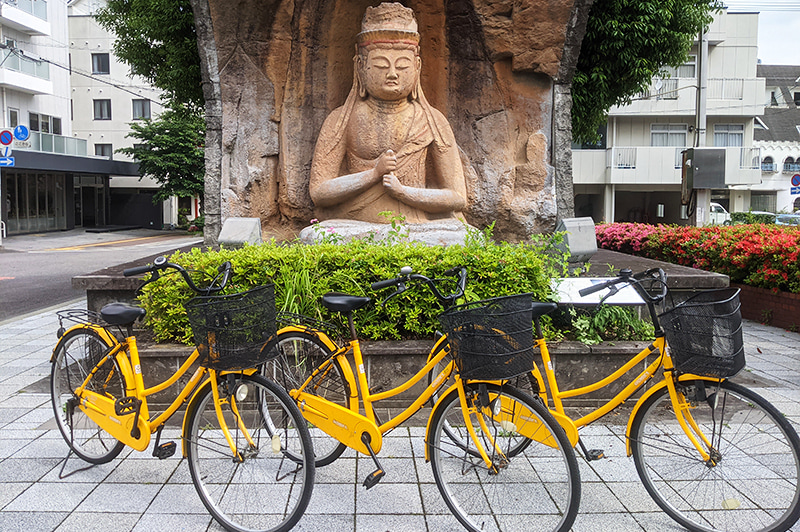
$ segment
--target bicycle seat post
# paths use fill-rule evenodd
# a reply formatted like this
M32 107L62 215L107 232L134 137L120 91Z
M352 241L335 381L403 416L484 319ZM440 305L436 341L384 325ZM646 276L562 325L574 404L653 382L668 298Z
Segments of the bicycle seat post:
M346 314L348 321L349 328L351 336L351 340L356 340L357 338L352 311L351 311L346 313Z

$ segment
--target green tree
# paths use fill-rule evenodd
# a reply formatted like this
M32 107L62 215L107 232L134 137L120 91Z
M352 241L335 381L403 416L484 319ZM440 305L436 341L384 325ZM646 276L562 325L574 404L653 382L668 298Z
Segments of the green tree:
M115 34L116 38L113 48L114 54L130 67L132 74L142 76L156 87L165 91L167 99L201 108L204 102L202 90L200 64L192 8L189 0L108 0L107 6L100 10L96 16L98 23L107 30Z
M152 177L162 185L155 196L154 201L162 201L172 196L183 197L202 196L204 191L204 138L205 126L203 118L193 107L182 106L173 102L157 119L131 123L132 131L126 136L134 138L138 141L134 147L122 148L116 151L131 156L139 162L139 175Z
M665 66L677 67L686 61L690 47L702 28L707 27L713 19L713 12L721 7L719 0L595 0L591 9L572 87L573 104L572 113L573 138L577 141L593 142L597 140L597 128L605 122L608 110L613 106L629 102L633 96L647 87L653 77Z

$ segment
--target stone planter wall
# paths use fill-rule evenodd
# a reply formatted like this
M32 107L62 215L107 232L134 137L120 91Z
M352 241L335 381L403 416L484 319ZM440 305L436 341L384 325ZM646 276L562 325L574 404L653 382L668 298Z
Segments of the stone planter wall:
M800 294L781 292L776 293L766 289L737 284L730 285L741 289L740 299L743 318L790 330L800 330Z

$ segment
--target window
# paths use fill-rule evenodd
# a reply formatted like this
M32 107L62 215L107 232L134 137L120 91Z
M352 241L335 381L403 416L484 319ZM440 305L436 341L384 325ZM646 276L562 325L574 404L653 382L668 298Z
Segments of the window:
M794 92L793 96L795 105L799 107L800 107L800 92Z
M51 133L51 116L42 114L40 117L40 131L43 133Z
M53 117L51 118L52 122L51 126L52 125L51 129L53 134L57 135L61 135L62 133L61 123L61 119L57 117Z
M770 92L770 101L769 105L774 106L778 106L778 96L779 98L778 92L774 90Z
M39 115L36 113L30 113L29 111L29 129L32 131L38 131L40 130L39 125Z
M111 99L100 99L98 100L93 100L94 112L94 120L111 120Z
M669 67L665 67L663 70L672 78L696 78L696 55L689 55L687 62L677 68Z
M92 53L92 74L110 74L109 54L107 53Z
M146 99L133 99L132 101L133 109L132 116L134 120L145 119L151 119L150 108L150 101Z
M651 146L658 147L683 147L687 146L687 140L688 124L651 124Z
M776 165L775 165L772 157L768 156L763 158L761 165L762 172L776 172Z
M19 110L17 109L9 108L8 125L9 128L15 128L19 123Z
M793 157L789 156L784 160L783 171L788 173L792 173L800 170L800 162L796 162ZM800 161L800 157L799 156L797 161Z
M62 135L62 122L60 117L53 117L48 115L35 113L29 113L29 129L32 131L39 131L43 133L49 133L57 135ZM9 126L13 128L17 126Z
M113 153L112 144L95 144L95 155L98 156L111 158Z
M714 146L719 147L739 147L743 146L744 124L718 124L714 126Z

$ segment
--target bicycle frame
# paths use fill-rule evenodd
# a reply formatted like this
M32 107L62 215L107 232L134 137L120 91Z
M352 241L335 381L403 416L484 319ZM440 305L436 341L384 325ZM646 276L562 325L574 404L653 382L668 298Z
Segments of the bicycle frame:
M200 356L198 350L194 349L192 353L168 379L150 388L145 388L142 374L140 357L135 336L128 337L120 342L102 326L88 324L75 326L69 329L90 329L114 345L73 392L80 399L78 407L100 427L120 441L138 451L144 451L149 446L151 434L157 431L177 410L206 385L211 385L214 392L215 408L227 440L234 456L238 456L238 451L228 432L220 408L220 400L217 394L217 371L200 366L196 369L187 383L166 410L151 420L147 402L148 397L165 390L174 384L187 373ZM112 359L116 361L126 383L126 396L139 399L138 413L117 414L114 399L85 389L87 385L101 367ZM184 440L182 452L186 457L186 444ZM183 420L184 427L188 416L188 411ZM220 372L221 375L231 372ZM256 370L247 370L252 373Z
M625 402L644 385L656 376L659 368L663 368L663 380L640 397L636 403L627 424L626 435L627 456L631 456L630 435L633 419L643 402L654 393L666 386L675 412L677 420L688 438L705 461L711 459L707 449L711 448L711 443L698 426L691 415L691 407L677 391L675 387L674 368L671 357L667 354L665 337L661 335L622 366L604 378L583 387L561 391L558 386L553 364L546 342L543 338L536 339L535 344L540 350L547 383L553 403L552 411L562 415L556 418L567 432L583 427L601 418ZM627 386L604 404L580 418L573 420L566 416L562 400L582 396L601 389L618 380L652 355L657 356ZM687 380L702 380L718 383L719 379L687 374L678 377L678 381ZM539 366L534 366L533 374L539 383L543 382ZM548 404L548 392L544 387L540 387L540 397Z

